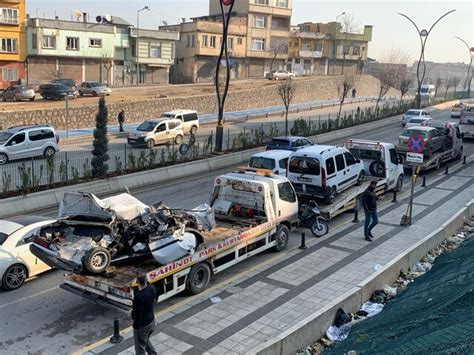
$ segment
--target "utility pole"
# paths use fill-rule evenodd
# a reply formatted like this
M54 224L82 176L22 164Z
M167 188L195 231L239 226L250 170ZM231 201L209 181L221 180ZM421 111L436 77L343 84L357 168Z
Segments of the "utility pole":
M145 11L143 10L150 11L150 8L147 6L145 6L141 9L137 10L137 36L135 50L136 48L136 63L137 81L137 85L139 85L140 81L140 69L139 52L140 54L139 46L140 42L139 37L139 18L140 12Z

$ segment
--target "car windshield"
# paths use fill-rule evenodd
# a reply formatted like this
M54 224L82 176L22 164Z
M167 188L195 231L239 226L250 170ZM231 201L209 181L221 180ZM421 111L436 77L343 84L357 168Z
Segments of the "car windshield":
M288 140L282 139L273 139L270 143L271 146L278 147L284 146L287 147L290 145Z
M1 232L0 233L0 245L4 245L3 244L7 239L9 235L5 233Z
M320 174L320 165L318 160L314 158L304 157L293 157L289 164L289 172L293 173L302 174L314 175L319 176Z
M414 134L416 134L420 136L425 139L427 138L427 132L425 131L421 131L409 129L407 130L405 130L402 134L403 137L409 137L413 135Z
M13 133L7 132L0 132L0 144L2 144L6 142L12 135L13 137Z
M56 89L61 90L70 90L68 89L70 88L65 85L60 83L55 83L57 84L54 84Z
M377 150L366 149L350 148L349 150L356 159L369 160L382 160L382 156L381 151Z
M153 131L156 126L156 122L146 121L145 121L137 127L137 131L140 131L149 132Z
M252 157L249 163L249 167L256 168L260 168L272 170L275 168L275 162L273 159L261 157Z
M406 112L406 115L419 115L419 112L418 111L410 110Z
M164 113L159 117L166 118L173 118L176 116L173 114L168 114Z
M104 86L102 83L96 82L92 82L90 83L91 87L99 87Z
M427 88L421 88L421 92L423 93L427 93L429 89Z

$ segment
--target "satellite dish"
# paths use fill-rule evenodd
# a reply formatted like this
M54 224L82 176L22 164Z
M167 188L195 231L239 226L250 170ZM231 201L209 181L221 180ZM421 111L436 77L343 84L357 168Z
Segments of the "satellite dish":
M96 17L96 22L101 23L103 22L103 17L99 15L97 16Z
M104 16L104 17L107 22L111 22L112 20L112 19L111 15L107 14Z
M77 21L79 21L80 17L81 19L82 13L80 10L75 10L73 13L73 14Z

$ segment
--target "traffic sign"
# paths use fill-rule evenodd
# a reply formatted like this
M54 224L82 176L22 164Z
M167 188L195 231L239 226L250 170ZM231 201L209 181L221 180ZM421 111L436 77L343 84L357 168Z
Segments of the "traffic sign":
M424 149L426 145L426 143L422 137L418 134L415 133L410 136L407 142L408 148L411 152L416 153L421 153Z
M221 3L225 6L229 6L233 4L234 2L234 0L221 0Z
M413 153L412 152L408 152L407 154L406 161L409 162L420 164L424 163L423 162L423 154Z

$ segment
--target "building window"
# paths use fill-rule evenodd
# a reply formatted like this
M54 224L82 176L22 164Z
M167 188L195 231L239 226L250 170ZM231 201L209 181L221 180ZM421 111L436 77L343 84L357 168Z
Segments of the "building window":
M266 26L266 16L256 15L254 17L254 27L261 28L265 28Z
M37 49L37 35L36 33L32 33L31 42L32 40L31 44L32 42L32 49Z
M281 7L288 8L288 0L276 0L276 5L277 7Z
M1 38L0 41L0 52L7 53L18 53L17 46L17 39L9 38Z
M255 5L256 4L263 5L267 5L269 4L269 0L254 0Z
M191 47L191 36L189 35L186 36L187 41L186 46L187 48Z
M316 43L315 47L315 51L321 52L322 50L322 44L320 43Z
M93 47L100 48L102 47L102 39L98 39L90 38L89 41L89 47Z
M195 46L195 35L193 35L195 34L191 35L191 47L194 48Z
M206 47L208 47L208 35L202 35L202 41L201 46L205 48Z
M311 70L311 66L312 64L311 60L304 60L303 65L303 69L306 70Z
M0 23L9 24L17 24L19 23L18 16L18 9L5 8L1 8L0 11Z
M252 50L265 51L265 39L261 38L253 38L252 41Z
M150 46L150 57L153 58L161 58L161 44L154 44Z
M358 55L356 56L360 55L360 47L358 46L354 46L353 49L353 55Z
M349 54L350 50L350 46L343 46L343 54L345 55Z
M243 43L243 38L242 37L238 37L237 40L237 45L242 45Z
M75 51L79 50L79 38L75 37L66 37L66 50L75 50Z
M300 58L295 58L295 64L300 64Z
M47 49L55 49L56 45L55 37L53 36L43 36L42 47L42 48Z
M210 47L212 48L216 48L216 36L211 36L210 39Z
M303 44L302 46L302 50L306 51L310 51L311 49L311 45L309 44Z
M18 73L16 68L3 68L2 71L2 76L4 81L17 81L18 79Z
M228 49L233 49L234 47L234 38L232 37L228 37L227 46L228 44Z
M310 27L308 26L301 26L300 28L300 32L310 32Z

